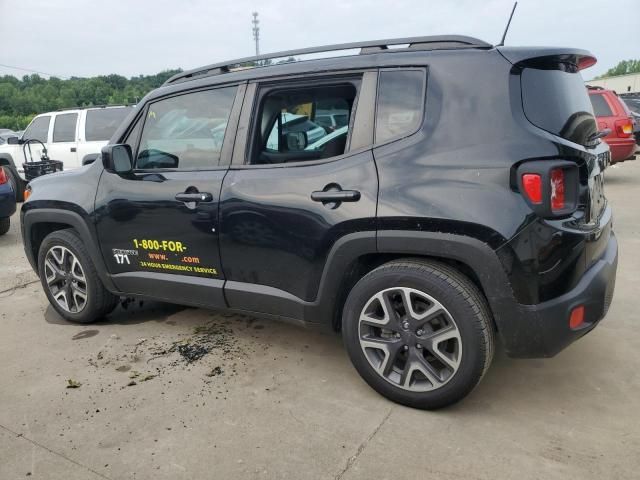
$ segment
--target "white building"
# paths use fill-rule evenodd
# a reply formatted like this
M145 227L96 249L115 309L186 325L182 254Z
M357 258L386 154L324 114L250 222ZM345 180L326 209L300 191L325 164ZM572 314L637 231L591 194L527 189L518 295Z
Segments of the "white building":
M629 74L609 77L591 80L584 82L588 85L601 87L612 90L619 94L630 93L640 93L640 73L636 73L632 74Z

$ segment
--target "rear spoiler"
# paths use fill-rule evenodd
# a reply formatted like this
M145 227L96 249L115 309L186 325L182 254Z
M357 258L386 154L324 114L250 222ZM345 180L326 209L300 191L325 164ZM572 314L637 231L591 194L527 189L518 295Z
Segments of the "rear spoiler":
M580 70L593 66L597 61L596 57L590 52L586 50L570 48L542 47L498 47L497 50L507 61L514 65L522 66L533 65L550 62L557 63L569 63L575 65Z

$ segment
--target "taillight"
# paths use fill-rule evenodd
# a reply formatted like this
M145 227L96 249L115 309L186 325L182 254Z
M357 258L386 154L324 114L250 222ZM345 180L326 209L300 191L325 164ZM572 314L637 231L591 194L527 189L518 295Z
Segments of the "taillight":
M550 179L551 191L550 198L552 211L559 211L565 209L565 179L564 170L561 168L556 168L551 171Z
M580 182L578 166L575 162L560 160L549 159L543 160L528 161L520 164L517 168L518 187L532 210L542 218L556 218L572 214L578 206L578 195Z
M524 192L532 203L537 204L542 204L542 177L538 174L523 174L522 177L523 188Z
M0 167L0 185L8 182L8 179L5 171L4 168Z
M626 119L620 120L615 121L615 126L616 132L618 136L623 138L630 137L633 133L633 127L632 123L630 119Z

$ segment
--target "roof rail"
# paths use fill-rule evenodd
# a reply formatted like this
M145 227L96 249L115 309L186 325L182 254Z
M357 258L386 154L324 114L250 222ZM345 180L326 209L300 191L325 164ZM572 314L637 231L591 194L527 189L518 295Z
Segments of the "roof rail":
M125 104L107 104L93 105L77 107L71 107L61 108L54 111L59 112L70 110L81 110L96 109L100 108L101 109L113 107L127 107L136 106L136 103L129 103Z
M592 85L586 85L587 89L592 90L604 90L604 87L600 86Z
M389 46L400 45L408 45L408 49L434 50L439 49L474 48L492 48L492 45L476 38L459 35L442 35L438 36L429 36L388 39L360 42L338 44L305 48L295 50L283 51L232 60L205 66L179 73L166 80L165 85L188 80L198 76L216 75L229 72L232 67L252 62L257 62L265 60L311 54L356 49L360 49L360 54L371 54L389 50ZM399 48L397 50L407 50Z

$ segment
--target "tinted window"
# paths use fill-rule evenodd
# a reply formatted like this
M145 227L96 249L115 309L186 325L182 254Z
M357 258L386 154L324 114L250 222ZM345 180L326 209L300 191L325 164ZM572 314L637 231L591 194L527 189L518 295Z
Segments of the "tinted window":
M549 132L578 143L584 144L591 134L596 131L596 126L592 107L581 75L571 65L561 64L555 69L544 69L528 68L524 69L521 75L522 99L525 115L531 123Z
M72 113L70 114L61 114L56 116L55 118L53 134L53 142L70 142L75 141L76 127L78 115L77 113Z
M142 133L135 166L142 169L163 168L204 168L218 165L227 123L237 88L229 87L214 90L185 94L152 103L149 107Z
M26 140L31 139L39 140L45 144L48 140L48 133L50 120L51 116L44 116L35 118L25 131L22 138Z
M422 119L423 96L425 76L422 71L382 71L379 76L378 99L376 118L375 139L376 143L384 142L390 139L405 136L414 132L420 124Z
M639 99L631 98L624 98L624 101L629 108L634 112L638 114L640 114L640 97Z
M87 110L85 132L85 141L106 141L110 139L113 134L131 110L132 107L124 107L120 108L107 108L91 110Z
M283 91L277 90L268 93L262 98L257 131L255 133L252 164L274 164L288 162L310 161L330 158L343 154L346 149L348 134L348 125L356 95L356 87L351 84L301 88ZM332 115L337 113L342 115L345 126L338 132L332 121Z
M593 109L594 113L596 117L610 116L613 114L606 100L603 95L599 94L591 94L589 96Z

